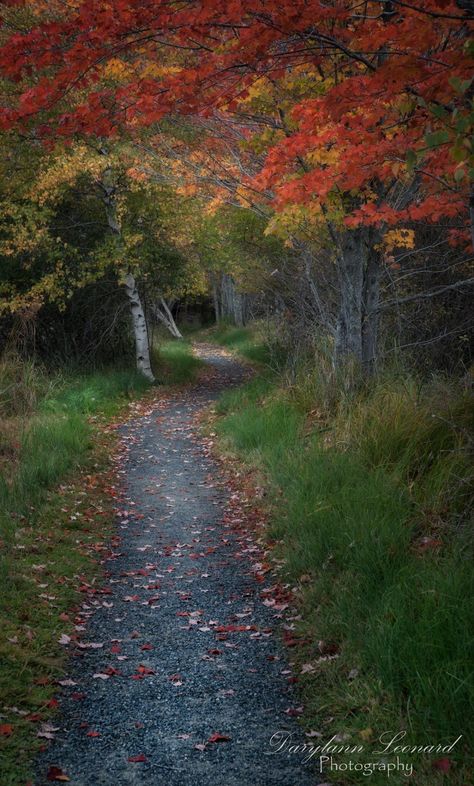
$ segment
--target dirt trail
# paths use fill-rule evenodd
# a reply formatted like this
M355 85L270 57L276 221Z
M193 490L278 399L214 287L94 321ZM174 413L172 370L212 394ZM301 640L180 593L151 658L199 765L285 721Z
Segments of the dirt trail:
M226 386L243 381L245 369L217 350L205 346L198 349L215 371L203 382L157 405L152 411L121 428L125 460L121 467L125 499L118 521L113 558L106 563L107 576L103 591L85 598L83 643L103 646L73 648L69 678L73 684L64 687L55 740L38 761L36 786L46 786L50 766L59 767L70 779L71 786L162 786L314 786L317 781L303 755L277 750L274 734L290 735L294 744L306 741L293 714L297 702L290 686L285 658L274 631L278 615L262 601L262 591L275 583L270 574L258 582L252 569L253 543L247 533L236 528L230 493L219 479L219 471L196 427L196 417Z

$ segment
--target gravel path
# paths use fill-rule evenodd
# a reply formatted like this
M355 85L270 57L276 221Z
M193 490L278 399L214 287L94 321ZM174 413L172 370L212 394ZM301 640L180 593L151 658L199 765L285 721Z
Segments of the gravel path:
M205 346L199 350L216 372L206 381L157 405L153 410L122 427L124 462L121 467L125 495L104 587L84 596L82 647L72 647L71 669L65 684L54 741L38 760L36 786L46 786L55 766L69 777L71 786L314 786L318 781L301 753L278 752L269 740L277 733L290 734L293 743L305 743L295 716L295 703L282 650L273 632L277 614L262 602L262 592L273 583L271 574L265 575L265 583L258 582L249 566L253 544L237 530L231 516L232 500L224 484L219 482L219 471L197 429L196 418L225 386L243 381L245 370L222 353Z

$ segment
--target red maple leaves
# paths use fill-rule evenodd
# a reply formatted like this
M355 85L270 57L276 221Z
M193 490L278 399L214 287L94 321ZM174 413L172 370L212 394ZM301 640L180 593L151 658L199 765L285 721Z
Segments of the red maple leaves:
M77 133L104 136L155 122L170 112L205 115L223 109L225 122L234 124L255 83L269 77L275 83L297 72L306 74L288 109L280 106L280 120L285 133L276 138L252 187L274 192L277 210L291 203L330 203L336 194L358 195L347 219L349 224L395 224L408 220L435 220L468 217L468 139L472 123L466 97L472 75L467 35L467 15L456 5L437 0L394 8L390 14L366 12L355 16L349 3L322 4L316 0L255 0L251 3L193 0L183 5L145 4L136 0L116 0L106 5L86 0L58 20L46 19L27 32L7 35L0 50L0 69L16 88L19 100L2 108L0 123L4 129L36 122L39 132L49 136L51 130L33 117L59 103L67 92L68 99L54 119L56 133L67 137ZM393 209L386 196L397 182L408 187L415 173L421 185L416 202L409 208ZM110 52L123 52L125 67L114 73ZM175 60L174 46L188 50L185 61ZM107 83L103 81L104 63L110 65ZM452 239L460 241L464 232L458 229ZM136 33L148 29L147 42ZM156 39L166 42L156 53Z

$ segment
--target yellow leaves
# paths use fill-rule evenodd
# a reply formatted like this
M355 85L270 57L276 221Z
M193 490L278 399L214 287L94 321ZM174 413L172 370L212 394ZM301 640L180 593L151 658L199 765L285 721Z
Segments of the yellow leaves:
M383 244L384 250L388 253L397 248L413 249L415 245L415 233L413 229L393 229L386 232L383 238Z
M177 195L183 196L187 197L196 195L198 192L198 186L194 183L188 183L181 185L177 186L175 190Z
M331 148L321 147L309 153L305 156L306 162L314 166L318 165L323 166L334 166L339 160L340 156L336 146L332 146Z
M82 175L87 174L96 179L100 178L109 164L108 159L97 152L83 145L78 145L71 150L62 154L51 160L46 168L40 174L30 193L30 198L42 205L48 201L53 202L60 197L63 186L71 185Z
M268 223L263 235L269 236L273 235L281 239L287 247L291 247L293 242L291 237L296 237L300 235L307 235L308 230L319 232L325 231L326 224L325 217L318 202L312 202L306 205L294 204L289 204L280 211L274 214ZM337 221L338 215L336 209L331 217L333 221Z
M147 62L140 70L140 74L141 78L158 78L179 72L181 68L168 65L164 66L161 64L151 62Z
M252 205L254 201L255 197L255 192L241 184L236 188L235 192L235 196L238 203L244 207L248 207Z
M118 58L111 58L105 65L102 70L103 76L107 79L111 79L117 82L125 82L131 79L135 73L135 69L128 63Z

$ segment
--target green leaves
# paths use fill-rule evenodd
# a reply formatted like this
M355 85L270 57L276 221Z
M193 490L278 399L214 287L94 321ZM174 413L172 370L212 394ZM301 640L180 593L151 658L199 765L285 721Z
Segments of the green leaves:
M425 139L426 143L429 148L434 148L446 143L449 141L449 131L442 129L425 135Z

